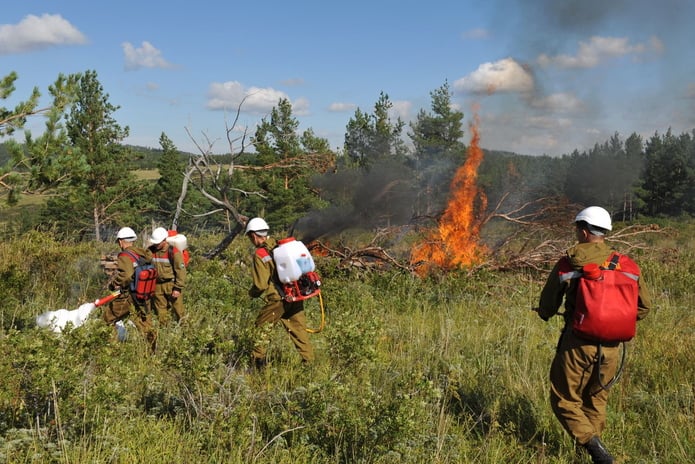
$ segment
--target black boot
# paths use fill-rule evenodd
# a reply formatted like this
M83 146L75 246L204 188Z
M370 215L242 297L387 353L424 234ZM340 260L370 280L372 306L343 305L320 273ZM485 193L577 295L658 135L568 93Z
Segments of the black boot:
M594 436L589 442L584 445L584 447L590 455L594 464L611 464L615 462L613 456L611 455L597 436Z
M262 371L266 367L267 363L266 359L264 358L253 358L253 367L256 372L258 372Z

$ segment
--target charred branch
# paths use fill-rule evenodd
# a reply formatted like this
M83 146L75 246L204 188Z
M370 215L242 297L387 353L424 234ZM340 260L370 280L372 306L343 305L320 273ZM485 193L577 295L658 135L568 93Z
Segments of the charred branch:
M208 252L203 255L206 259L214 259L224 251L232 242L237 235L242 232L244 226L240 223L237 223L235 227L222 239L218 245Z
M377 246L368 246L360 248L351 248L346 246L340 247L331 246L321 241L313 241L308 248L310 251L319 253L324 256L339 258L339 267L344 268L354 268L379 270L390 266L399 269L411 272L412 268L408 264L404 264L394 257L389 254L384 248Z
M508 210L502 210L503 200L498 203L493 210L480 221L481 227L485 224L491 226L488 231L486 245L479 244L484 251L482 261L466 269L470 274L482 269L487 269L503 271L516 271L522 269L546 272L575 241L571 232L571 224L567 220L580 207L554 198L541 198ZM411 263L407 258L397 258L389 251L377 245L383 236L394 232L395 228L378 230L369 244L361 247L337 246L318 240L310 243L309 248L318 254L338 258L340 267L347 268L368 269L376 271L395 268L414 273L422 266L431 264L424 262ZM650 247L639 239L650 233L663 233L664 230L655 225L640 225L634 224L615 230L606 238L609 243L620 245L620 251L627 253L637 249L646 249ZM492 236L498 229L502 231L498 237ZM510 224L510 227L500 227L500 223ZM496 226L492 227L492 221L498 221Z

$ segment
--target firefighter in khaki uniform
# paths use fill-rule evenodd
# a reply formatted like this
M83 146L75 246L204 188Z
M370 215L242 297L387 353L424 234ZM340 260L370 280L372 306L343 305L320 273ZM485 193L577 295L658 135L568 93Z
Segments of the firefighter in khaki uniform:
M186 285L187 271L182 253L167 242L168 232L165 228L159 227L152 232L149 241L151 245L148 250L153 264L157 267L158 277L155 292L151 300L152 310L162 326L167 326L173 316L176 322L183 321L185 314L182 292Z
M102 315L103 320L108 324L113 325L117 322L125 319L132 313L134 317L132 319L136 327L145 338L154 353L157 335L152 323L151 314L148 310L146 303L136 300L130 292L130 285L134 278L135 262L128 252L134 253L139 257L146 256L146 250L140 247L134 246L137 236L131 227L122 227L117 234L117 242L121 249L117 257L117 271L114 279L109 286L113 290L120 290L120 294L105 309Z
M309 339L304 310L303 301L289 302L283 300L279 291L281 287L272 256L272 251L277 245L276 240L268 236L269 227L263 218L253 218L247 224L245 233L256 248L253 255L252 278L253 282L248 294L253 298L263 297L265 304L258 314L255 323L259 330L259 334L252 353L252 359L254 367L260 369L266 365L266 353L273 324L280 321L287 331L296 349L305 363L311 363L314 358L313 349Z
M609 392L607 388L609 381L614 378L620 359L620 343L598 343L583 339L576 335L572 329L573 314L575 310L577 289L576 279L560 280L562 263L560 259L549 276L540 296L539 306L536 310L541 318L546 321L557 313L564 296L565 302L565 323L551 367L550 374L551 387L550 398L552 409L564 429L574 438L575 442L589 453L594 463L607 464L616 462L599 438L606 425L606 410ZM609 213L601 207L593 206L581 211L575 218L576 232L578 243L565 252L574 270L580 270L588 263L603 264L612 253L611 247L604 242L604 235L613 228ZM640 278L637 314L638 320L646 316L651 306L649 293Z

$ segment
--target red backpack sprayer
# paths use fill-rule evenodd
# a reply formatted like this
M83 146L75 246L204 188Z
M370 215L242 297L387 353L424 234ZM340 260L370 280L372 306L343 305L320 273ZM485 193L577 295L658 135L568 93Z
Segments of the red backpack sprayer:
M273 259L275 263L279 279L282 285L281 292L286 302L294 302L306 300L313 297L318 296L321 318L319 327L315 329L306 328L308 333L319 333L325 326L325 311L320 289L321 281L315 270L315 264L312 256L304 244L293 237L289 237L278 241L278 246L273 249Z

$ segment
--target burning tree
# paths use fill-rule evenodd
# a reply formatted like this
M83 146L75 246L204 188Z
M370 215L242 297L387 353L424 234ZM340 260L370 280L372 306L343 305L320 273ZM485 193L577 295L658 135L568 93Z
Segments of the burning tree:
M480 137L478 128L479 122L478 116L474 114L474 121L471 127L472 136L465 163L457 171L451 183L450 199L444 212L439 220L437 229L431 231L424 243L417 244L412 251L411 262L421 276L434 268L449 269L474 265L482 261L486 253L486 247L480 243L480 229L483 222L479 215L486 210L487 204L486 196L477 186L478 169L483 159L483 152L479 145Z

